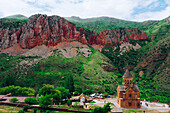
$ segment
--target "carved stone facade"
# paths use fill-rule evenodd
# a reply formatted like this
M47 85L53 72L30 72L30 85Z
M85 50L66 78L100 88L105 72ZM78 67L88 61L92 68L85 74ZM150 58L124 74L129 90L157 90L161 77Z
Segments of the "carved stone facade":
M135 84L133 84L133 78L131 74L127 69L125 73L123 76L123 85L118 85L117 90L117 103L118 103L120 107L131 108L139 108L141 107L140 103L139 92L138 86Z

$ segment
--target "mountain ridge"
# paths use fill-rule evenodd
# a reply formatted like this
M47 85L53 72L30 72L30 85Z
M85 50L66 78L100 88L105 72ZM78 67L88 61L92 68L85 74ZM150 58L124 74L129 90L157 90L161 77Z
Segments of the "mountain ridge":
M75 25L69 22L63 18L58 16L50 16L38 14L30 17L29 18L27 22L22 27L18 26L18 28L13 28L12 30L1 28L1 34L0 32L1 38L1 43L0 47L3 49L10 47L15 44L19 43L19 44L23 49L27 49L32 48L39 45L44 44L48 46L54 46L58 44L56 43L62 42L69 41L67 42L78 41L82 43L82 44L86 44L107 45L107 44L115 42L116 43L122 41L135 40L144 39L148 38L145 33L137 29L123 29L119 30L119 29L111 31L110 30L106 30L98 34L95 32L91 32L82 28L81 28L77 30ZM109 39L103 37L108 37L107 34L111 36ZM114 34L110 34L109 32L114 32ZM128 38L130 37L137 37L135 38ZM4 23L2 21L2 27ZM143 34L141 36L140 33L141 33ZM121 36L118 35L121 34ZM139 33L140 36L138 36ZM112 41L112 42L109 41L113 40Z

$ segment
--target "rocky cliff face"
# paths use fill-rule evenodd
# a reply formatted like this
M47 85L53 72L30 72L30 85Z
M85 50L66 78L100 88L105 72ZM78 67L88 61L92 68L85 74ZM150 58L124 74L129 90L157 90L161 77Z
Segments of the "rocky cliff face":
M76 31L76 26L62 18L58 16L50 16L38 14L39 15L34 15L29 18L27 23L20 28L19 30L15 32L10 35L8 27L7 29L1 29L0 34L0 48L3 49L10 47L18 42L22 49L24 49L28 48L29 49L34 47L38 45L44 44L48 46L53 46L60 42L65 41L70 42L75 40L80 42L84 44L87 44L87 42L83 34L81 37L79 31Z
M29 20L26 25L22 27L23 31L23 32L20 37L20 44L22 48L32 48L36 46L36 45L40 45L43 44L52 46L56 45L60 42L66 41L64 42L70 42L75 40L80 42L84 44L87 44L87 40L82 36L84 35L80 36L80 31L76 31L76 26L62 18L58 16L49 16L49 17L46 15L34 15L29 18Z
M112 29L105 30L101 32L96 36L92 35L94 36L91 36L89 40L88 39L89 44L106 45L114 45L115 43L119 43L131 40L135 40L146 39L148 38L145 32L142 31L136 28L132 28L134 29L118 29L110 30Z
M132 29L125 29L105 30L98 34L94 31L92 32L85 30L82 28L76 30L76 26L63 18L58 16L50 16L38 14L32 16L28 19L27 23L22 26L23 27L18 27L11 29L10 27L5 28L1 27L0 30L0 47L1 49L5 49L10 47L16 44L19 44L22 49L29 49L39 45L45 44L47 46L54 46L61 42L68 42L77 41L83 44L98 45L112 45L115 43L120 43L124 41L135 40L144 39L148 38L145 33L136 28Z

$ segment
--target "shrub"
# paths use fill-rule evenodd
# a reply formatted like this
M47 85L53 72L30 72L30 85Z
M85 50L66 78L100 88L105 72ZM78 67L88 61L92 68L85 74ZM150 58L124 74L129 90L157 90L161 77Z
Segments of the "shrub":
M44 108L48 107L52 105L52 100L50 99L54 96L51 94L49 95L42 96L39 100L40 106L41 107L46 107Z
M19 100L16 98L12 98L8 101L13 102L17 102Z
M92 94L93 93L92 89L88 89L84 91L83 94L88 95Z
M54 86L49 84L43 84L43 87L39 90L39 94L45 96L47 93L47 95L52 94L56 93L55 92Z
M28 110L28 109L32 108L28 105L26 105L22 108L24 109L22 110L27 112Z
M38 100L36 98L30 97L26 97L28 98L25 98L24 102L31 105L34 104L38 104Z
M26 113L22 110L18 110L20 111L17 113Z
M61 100L61 91L57 90L56 89L53 95L52 93L54 101L58 101Z
M35 108L33 108L34 112L35 113L37 112L37 109Z
M5 95L11 93L13 95L23 95L25 96L30 95L34 95L35 94L35 90L31 88L17 86L11 85L12 86L8 86L0 88L0 93L1 95Z
M71 99L68 99L67 101L67 105L70 106L72 102Z
M58 90L63 93L61 93L61 98L64 99L71 97L71 95L69 91L69 89L67 89L64 87L58 87L57 90Z
M80 92L76 91L74 93L75 96L79 95L79 93Z
M95 101L91 101L90 103L97 103Z
M51 97L52 99L53 97L54 101L59 101L61 98L61 91L55 89L53 85L48 84L44 84L42 88L39 90L39 94L43 95L44 96L49 95L53 96ZM63 91L63 93L64 93L64 92Z
M80 107L80 102L74 102L76 103L72 106L76 108Z
M105 93L101 96L105 97L108 97L108 93Z
M103 106L105 107L97 107L91 112L94 113L109 113L107 112L111 111L111 109L110 104L112 103L107 103L107 104Z

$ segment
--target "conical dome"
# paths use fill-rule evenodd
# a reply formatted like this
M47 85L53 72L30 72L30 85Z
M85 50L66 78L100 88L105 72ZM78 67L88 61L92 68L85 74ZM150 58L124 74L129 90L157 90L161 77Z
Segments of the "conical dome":
M127 68L126 71L123 76L123 78L133 78L131 74Z

